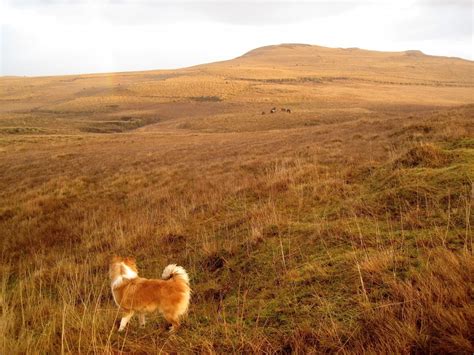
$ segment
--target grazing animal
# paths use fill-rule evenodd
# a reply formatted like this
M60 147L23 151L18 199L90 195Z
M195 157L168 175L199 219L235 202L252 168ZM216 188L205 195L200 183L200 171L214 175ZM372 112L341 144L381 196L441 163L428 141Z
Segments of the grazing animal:
M141 327L145 326L145 314L157 311L161 312L164 317L171 325L170 329L171 333L179 327L182 316L186 314L189 306L191 290L189 284L189 277L185 269L175 264L171 264L165 267L162 274L162 279L148 279L139 277L135 259L129 258L114 257L110 263L109 272L113 297L115 302L119 308L124 314L120 322L119 332L123 331L134 313L138 313Z
M287 109L285 108L281 108L281 109L282 112L286 112Z
M276 112L276 108L275 107L271 109L270 112L271 113L275 113Z
M291 109L287 108L289 109L286 109L287 114L288 113L291 113Z

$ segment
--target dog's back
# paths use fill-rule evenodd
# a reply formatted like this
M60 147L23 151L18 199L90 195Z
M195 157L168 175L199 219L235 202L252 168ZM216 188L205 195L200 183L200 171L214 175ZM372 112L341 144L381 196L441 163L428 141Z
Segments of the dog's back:
M172 311L179 317L186 313L189 305L190 297L190 289L189 284L186 279L178 275L174 275L166 280L140 278L132 279L117 289L117 301L122 309L126 311L151 312L158 310L163 313Z

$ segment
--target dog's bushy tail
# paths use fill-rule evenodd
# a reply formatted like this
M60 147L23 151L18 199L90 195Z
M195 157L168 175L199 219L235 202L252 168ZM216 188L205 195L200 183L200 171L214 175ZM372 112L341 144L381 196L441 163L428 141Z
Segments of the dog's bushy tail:
M171 264L167 266L166 266L162 274L162 279L166 280L170 279L174 277L178 277L180 278L188 284L189 284L189 277L185 269L182 267L175 264Z

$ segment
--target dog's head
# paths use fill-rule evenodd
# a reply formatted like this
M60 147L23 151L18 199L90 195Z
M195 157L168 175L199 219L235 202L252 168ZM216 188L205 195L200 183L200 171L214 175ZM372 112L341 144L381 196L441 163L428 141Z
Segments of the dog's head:
M110 279L114 280L118 277L121 276L125 278L133 278L137 277L138 271L135 258L129 257L123 258L118 256L114 256L111 260L109 270Z

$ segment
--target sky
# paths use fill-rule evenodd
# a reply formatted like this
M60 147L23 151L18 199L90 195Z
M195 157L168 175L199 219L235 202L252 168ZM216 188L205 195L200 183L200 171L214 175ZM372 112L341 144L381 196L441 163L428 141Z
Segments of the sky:
M366 49L386 51L420 50L427 54L474 59L473 26L474 11L471 0L408 0L322 1L241 1L79 0L0 0L0 75L37 76L176 68L234 58L252 49L267 45L285 43L302 43L333 47L357 47Z

